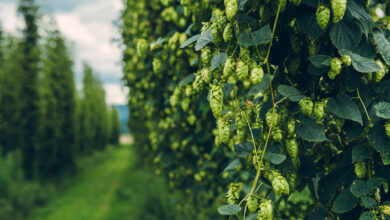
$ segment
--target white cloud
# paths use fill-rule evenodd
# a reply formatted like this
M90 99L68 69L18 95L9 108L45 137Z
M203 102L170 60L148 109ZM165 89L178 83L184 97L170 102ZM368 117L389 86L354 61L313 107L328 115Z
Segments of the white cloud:
M13 34L17 34L17 30L23 29L24 25L22 21L22 20L17 17L17 7L15 3L11 2L0 2L0 22L2 29L3 29L8 32Z
M108 99L106 100L108 104L123 104L127 103L127 97L128 91L129 91L127 87L123 87L117 84L106 84L105 83L104 88L106 92L106 97L110 97L109 101Z
M83 4L74 5L73 10L69 10L53 12L59 28L67 40L71 41L74 45L73 49L74 53L76 79L81 79L82 67L82 63L85 61L91 65L95 72L99 74L101 79L108 82L106 83L118 82L116 89L111 83L106 86L106 98L108 103L122 104L126 103L125 95L125 91L117 89L121 87L119 84L122 74L121 66L120 62L121 58L121 51L116 44L111 43L111 39L117 39L120 37L119 32L113 24L113 21L117 20L120 14L123 4L121 0L94 0L96 1L86 2ZM3 23L4 29L9 32L14 33L23 27L23 22L16 15L16 2L0 2L0 18ZM120 91L123 94L119 95Z

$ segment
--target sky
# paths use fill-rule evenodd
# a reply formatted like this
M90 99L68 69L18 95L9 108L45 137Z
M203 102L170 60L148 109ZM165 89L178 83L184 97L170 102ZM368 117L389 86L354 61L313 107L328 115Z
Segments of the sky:
M82 65L84 61L90 64L104 84L106 95L107 104L125 104L128 90L122 86L121 77L122 77L121 64L121 51L118 44L114 40L120 38L120 32L114 24L120 15L123 5L122 0L36 0L43 14L51 14L55 19L59 29L68 41L72 43L73 58L75 62L74 68L77 88L81 88L82 69ZM0 0L0 19L2 27L5 31L18 35L23 27L22 17L16 13L18 0Z

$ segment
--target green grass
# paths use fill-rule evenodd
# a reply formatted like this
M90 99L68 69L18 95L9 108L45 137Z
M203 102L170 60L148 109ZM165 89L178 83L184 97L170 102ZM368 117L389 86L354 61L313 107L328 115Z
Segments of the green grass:
M90 161L85 163L86 167L75 178L72 183L66 190L61 193L46 206L34 211L30 219L33 220L133 220L175 219L174 215L175 197L169 193L162 181L151 173L142 169L136 169L133 164L134 158L130 145L123 145L117 149L106 151L103 158L100 154L98 160L94 157L94 161L100 163L94 164Z

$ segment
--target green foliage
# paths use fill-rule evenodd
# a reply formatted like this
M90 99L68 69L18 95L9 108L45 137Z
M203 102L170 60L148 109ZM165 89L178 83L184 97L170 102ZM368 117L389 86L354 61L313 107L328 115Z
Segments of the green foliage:
M228 204L230 205L225 205L218 208L218 212L222 215L234 215L238 214L239 211L241 211L241 207L235 204Z
M35 170L36 164L36 150L38 142L39 118L39 100L38 81L40 54L38 43L39 39L37 22L38 18L37 7L33 0L21 0L18 10L23 16L26 25L23 31L24 37L20 45L21 55L21 59L19 65L21 65L21 72L19 80L20 84L20 91L19 95L20 103L20 108L18 109L21 119L19 123L21 135L22 137L19 144L22 153L23 163L23 168L28 179L32 179L36 174Z
M119 115L119 113L117 109L114 105L112 105L110 110L107 112L109 112L108 117L108 134L107 133L108 141L109 143L115 145L119 144L119 141L121 130Z
M21 165L22 163L22 158L19 151L13 151L15 152L8 153L7 156L0 155L0 165L2 168L0 171L0 199L1 203L0 214L0 219L10 219L21 220L26 219L31 210L40 206L44 205L47 200L51 197L50 188L48 185L44 187L36 181L26 181Z
M107 120L114 120L115 127L112 131L113 142L117 143L119 133L117 112L108 117L102 84L94 77L88 90L89 103L84 97L77 99L74 81L73 62L66 41L51 23L49 27L42 27L41 12L33 0L20 0L18 10L24 19L25 24L21 38L0 31L0 147L1 151L0 160L1 167L0 176L0 219L25 219L25 215L33 208L38 205L42 205L47 199L46 193L53 183L58 183L77 170L75 166L80 149L79 140L94 140L88 143L89 152L100 149L104 149L108 139L107 126ZM88 126L83 119L79 121L81 105L89 106L93 113L85 113L89 118L91 127L82 127L92 133L93 137L78 132L82 126ZM47 189L43 190L44 183Z
M53 31L50 34L45 45L45 52L43 69L44 75L44 81L41 93L41 120L40 118L41 128L39 146L37 154L39 175L42 178L61 176L74 170L74 161L76 146L76 141L75 124L76 126L75 109L76 105L75 100L75 90L72 67L73 63L71 59L66 45L64 40L58 31Z
M381 19L371 15L378 5L377 1L371 4L358 0L304 1L239 1L235 0L190 2L191 1L170 2L154 0L152 8L145 3L126 2L127 7L123 14L124 66L125 78L132 92L129 103L131 114L130 127L134 134L136 146L148 165L154 164L158 172L167 178L173 187L182 188L185 193L197 192L195 209L200 207L207 210L207 204L220 201L223 196L220 189L228 186L224 180L230 181L226 196L228 205L220 206L219 213L225 215L238 215L238 219L246 218L249 205L252 213L258 211L258 219L308 218L313 219L357 219L368 211L379 218L390 213L387 204L389 197L387 187L377 187L373 190L364 191L362 185L369 185L368 180L383 177L380 172L387 172L390 163L388 113L388 82L387 49L389 42L389 17ZM284 212L277 212L279 204L288 203L292 193L301 191L308 188L311 200L297 206L288 206ZM146 56L134 56L138 39L144 39L148 42L166 41L157 47L152 43ZM158 73L153 72L151 64L156 57L164 64ZM168 9L175 10L176 22L159 13ZM252 204L252 196L263 199L256 211ZM211 172L215 169L225 170L220 178L215 178ZM262 77L252 80L252 70ZM211 200L206 195L210 190L215 196ZM215 142L211 143L212 138L203 132L215 135ZM204 105L205 93L207 97L209 107ZM212 120L218 129L213 129ZM390 7L385 4L379 7Z
M100 150L104 149L109 137L108 135L107 126L108 121L107 114L107 110L105 102L105 94L101 83L94 74L90 66L84 63L83 89L81 96L79 100L78 121L78 132L79 136L78 151L82 154L88 154L96 150Z
M22 73L20 62L22 58L20 51L20 44L18 40L11 36L6 36L1 42L4 58L1 66L0 95L0 100L2 108L0 108L0 131L2 135L0 135L0 144L3 153L7 153L19 148L21 139L21 131L20 126L21 116L20 112L21 100L19 99L20 89L20 82L19 80Z
M215 27L206 27L197 35L192 36L192 29L186 27L190 20L194 20L196 28L200 27L202 15L208 6L198 1L183 1L184 9L179 11L180 4L178 1L164 1L154 0L149 2L141 1L126 1L126 7L122 15L123 24L122 29L123 42L125 46L123 53L123 67L125 83L132 89L129 98L129 106L130 112L129 129L134 138L134 147L143 164L149 167L155 167L157 173L166 178L170 186L181 190L194 212L193 219L197 213L207 213L206 217L219 215L215 210L203 209L203 207L211 207L217 196L223 197L223 189L214 184L226 182L215 173L221 173L223 169L217 161L223 160L224 150L213 148L214 141L213 130L216 124L211 120L212 114L207 98L207 91L196 94L203 82L221 68L225 59L223 54L213 59L216 54L209 53L211 45L215 44L213 31ZM209 97L215 105L215 115L222 115L221 103L223 87L216 87ZM137 43L141 38L149 42L149 49L144 57L136 55ZM199 61L214 64L214 69L209 66L194 74L195 66ZM178 205L175 211L179 213L183 212L185 205ZM193 50L194 46L203 55L199 56ZM171 15L180 16L180 18L171 20ZM222 23L217 29L222 29ZM223 124L229 126L230 122ZM228 163L227 159L224 164Z

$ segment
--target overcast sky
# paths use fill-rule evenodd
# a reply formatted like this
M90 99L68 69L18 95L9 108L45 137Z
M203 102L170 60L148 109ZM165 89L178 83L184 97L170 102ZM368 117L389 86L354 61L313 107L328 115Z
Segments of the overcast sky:
M117 43L112 42L113 39L117 39L121 36L113 23L120 16L120 12L123 6L122 0L36 0L44 14L50 13L55 17L58 27L68 41L72 42L74 45L73 49L75 65L76 79L79 89L82 70L82 65L83 61L88 62L103 81L106 92L106 99L109 104L125 104L127 89L122 88L121 77L122 77L120 59L121 61L121 52ZM23 27L23 22L16 12L18 0L0 0L0 19L3 29L14 34L20 34L20 31Z

